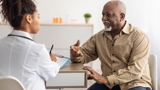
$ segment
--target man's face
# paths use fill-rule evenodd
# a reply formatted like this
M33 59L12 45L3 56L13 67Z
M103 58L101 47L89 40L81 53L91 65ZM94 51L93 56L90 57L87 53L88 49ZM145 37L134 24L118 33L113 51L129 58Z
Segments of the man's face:
M106 4L103 9L102 14L102 21L104 25L105 29L103 30L108 31L112 31L118 29L118 27L120 24L120 15L118 11L119 10L115 10L117 9L112 5L110 5Z

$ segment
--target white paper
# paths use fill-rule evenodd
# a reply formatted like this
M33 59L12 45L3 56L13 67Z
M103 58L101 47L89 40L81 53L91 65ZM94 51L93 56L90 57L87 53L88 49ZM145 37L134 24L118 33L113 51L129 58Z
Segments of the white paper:
M61 68L67 64L70 60L71 59L66 57L62 58L56 57L58 65L60 65L60 69Z

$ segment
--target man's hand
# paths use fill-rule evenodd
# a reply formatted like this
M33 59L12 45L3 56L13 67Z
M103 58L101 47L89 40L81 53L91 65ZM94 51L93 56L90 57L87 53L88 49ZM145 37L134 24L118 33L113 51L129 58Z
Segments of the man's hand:
M80 50L80 45L79 47L80 43L80 40L79 40L76 42L77 43L71 46L70 47L70 54L74 57L78 57L83 55L81 51Z
M88 66L86 66L82 69L87 70L91 73L87 75L89 76L87 77L93 78L97 83L102 84L109 84L108 79L105 77L99 74L90 67Z
M54 54L51 53L50 56L52 61L56 62L57 60Z

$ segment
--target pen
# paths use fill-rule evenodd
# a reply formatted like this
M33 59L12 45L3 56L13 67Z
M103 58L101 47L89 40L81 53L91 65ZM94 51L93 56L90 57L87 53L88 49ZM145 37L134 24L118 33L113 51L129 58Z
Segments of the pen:
M62 58L71 59L68 57L66 57L62 55L58 54L53 54L57 57Z
M52 45L49 53L51 54L52 50L54 45Z
M60 58L64 58L64 56L57 54L53 54L56 56Z

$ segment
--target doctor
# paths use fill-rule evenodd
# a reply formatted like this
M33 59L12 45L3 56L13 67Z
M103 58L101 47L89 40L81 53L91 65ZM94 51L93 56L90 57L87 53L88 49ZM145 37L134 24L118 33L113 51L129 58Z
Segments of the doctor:
M35 43L30 35L31 34L36 34L38 31L40 27L39 22L39 15L36 6L32 0L0 0L0 5L2 9L1 12L4 18L4 20L8 21L11 26L12 26L14 30L7 36L1 39L0 40L0 76L9 76L7 75L13 76L20 80L26 89L27 90L45 90L44 80L45 81L46 81L51 78L55 77L59 71L59 66L56 62L56 60L53 54L48 55L50 54L49 53L45 47L45 45L41 44Z

